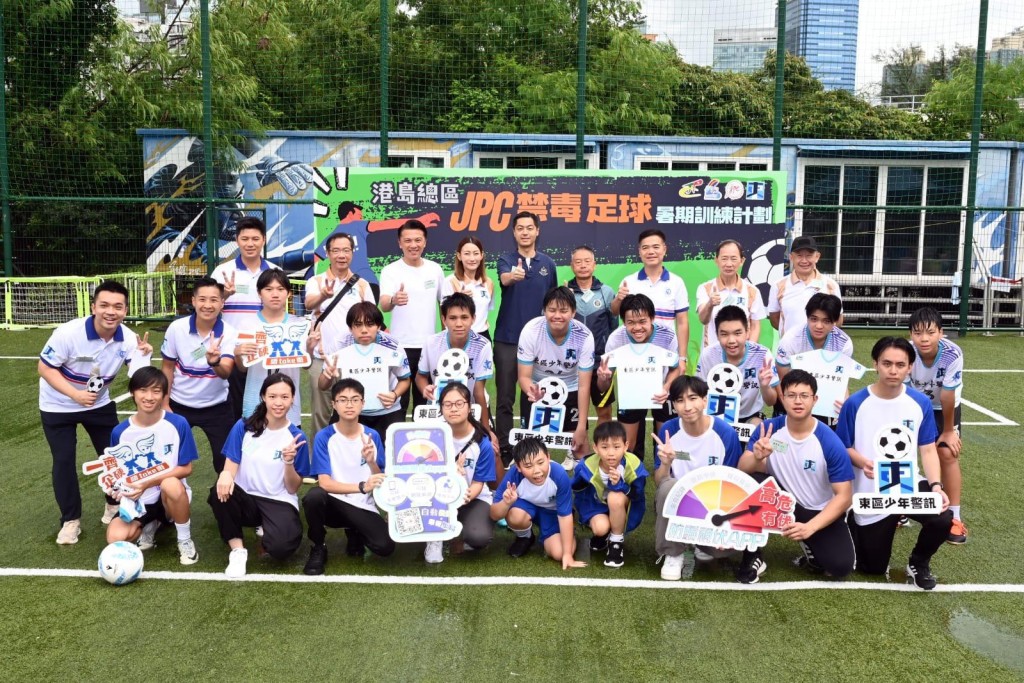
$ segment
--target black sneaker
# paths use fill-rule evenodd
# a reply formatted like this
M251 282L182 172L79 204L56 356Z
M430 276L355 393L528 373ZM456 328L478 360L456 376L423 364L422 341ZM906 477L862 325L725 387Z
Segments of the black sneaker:
M792 563L795 567L806 569L812 573L820 574L825 572L815 560L813 553L808 545L803 542L799 542L804 554L798 556L793 559Z
M354 530L350 529L346 531L347 541L345 553L347 557L360 558L364 557L366 548L363 536Z
M916 561L911 557L906 568L907 584L913 584L924 590L930 590L934 589L937 583L935 578L931 573L928 561L922 562Z
M516 537L514 541L508 549L508 554L516 559L527 554L534 544L536 538L532 531L528 537Z
M621 568L624 564L624 543L620 542L611 542L607 548L607 555L603 566L614 568Z
M308 558L303 569L303 573L310 576L321 575L325 574L325 566L327 559L327 549L325 544L314 545L311 548Z
M900 516L897 521L897 528L907 527L910 523L909 517L905 516Z
M608 548L608 534L601 536L592 536L590 540L590 549L591 553L602 552Z
M753 553L745 552L741 564L737 569L735 573L736 578L740 583L747 584L754 584L758 582L760 577L767 569L767 565L759 552Z

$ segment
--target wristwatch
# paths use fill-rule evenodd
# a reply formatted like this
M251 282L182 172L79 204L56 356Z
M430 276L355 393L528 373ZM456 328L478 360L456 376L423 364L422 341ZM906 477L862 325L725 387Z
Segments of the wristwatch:
M943 488L941 482L937 481L933 482L929 482L928 485L930 490L935 490L933 489L937 486L941 491Z
M365 487L365 481L361 481L358 485L359 492L362 494L366 494Z

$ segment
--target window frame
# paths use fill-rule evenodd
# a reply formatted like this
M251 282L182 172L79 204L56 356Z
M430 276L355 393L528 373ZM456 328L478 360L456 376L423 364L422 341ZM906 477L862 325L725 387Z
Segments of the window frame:
M443 165L439 168L451 168L451 154L449 151L437 150L414 150L398 148L396 149L389 149L388 153L390 168L402 168L393 165L395 157L412 157L413 165L409 168L436 168L434 167L420 167L419 164L420 159L428 158L433 159L443 159Z
M708 164L714 164L733 163L734 168L730 171L726 170L718 170L710 171L711 173L720 172L726 173L740 171L739 164L765 164L764 171L758 170L749 172L763 172L772 171L772 159L768 157L747 157L731 156L719 157L662 155L658 156L648 155L634 156L633 170L655 170L653 169L641 169L641 163L648 162L660 162L667 163L670 168L662 170L672 171L671 165L676 162L697 164L698 168L692 171L679 171L683 172L691 172L708 173Z
M586 169L566 169L566 161L576 162L576 156L574 152L563 153L555 152L534 152L526 150L510 152L479 151L473 150L473 168L481 168L480 159L502 159L502 169L485 169L489 170L507 170L507 158L515 157L558 158L558 168L548 170L600 170L600 155L597 151L583 155L587 165ZM515 170L529 170L527 169L511 169Z

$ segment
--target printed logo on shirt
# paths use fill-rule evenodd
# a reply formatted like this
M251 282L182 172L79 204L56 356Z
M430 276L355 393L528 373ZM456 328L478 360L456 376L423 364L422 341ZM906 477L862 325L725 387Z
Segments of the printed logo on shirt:
M281 460L283 459L282 452L281 450L275 450L272 457L272 460L276 461Z
M575 350L571 349L566 349L565 360L574 360L577 358Z
M908 419L901 422L906 428L912 432L916 431L915 424L915 420Z
M488 360L487 360L483 362L484 370L491 370L492 368L492 361Z
M539 274L546 277L547 276L549 272L546 266L542 266L539 271Z
M806 471L816 472L816 462L810 459L806 459L808 460L804 460L803 469Z
M756 378L756 369L752 368L746 368L744 371L744 379Z
M55 349L51 346L47 345L44 349L41 355L47 358L52 358L55 354Z
M171 453L173 448L171 444L165 444L163 447L163 455L167 455Z
M383 362L380 356L374 356L373 359L373 364L375 365L379 365Z
M945 377L945 368L939 368L937 371L935 376L936 380L939 380Z

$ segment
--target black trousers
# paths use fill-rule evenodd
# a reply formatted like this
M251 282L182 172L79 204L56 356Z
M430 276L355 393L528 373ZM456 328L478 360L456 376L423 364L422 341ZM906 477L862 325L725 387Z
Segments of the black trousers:
M495 524L490 518L490 505L485 501L475 499L458 509L458 520L463 526L461 537L464 542L476 549L482 549L490 545L493 540Z
M496 400L497 404L495 414L497 435L503 452L509 447L509 432L513 427L513 413L518 383L518 376L517 345L501 342L494 342L493 349L495 372Z
M242 417L242 412L245 386L246 384L246 374L240 371L237 364L242 362L239 357L228 378L228 386L229 392L228 399L231 405L232 425Z
M110 445L111 434L118 421L115 404L111 402L101 407L77 412L61 413L40 411L42 428L52 456L52 485L61 516L61 523L82 518L82 501L79 483L79 472L76 461L77 455L77 425L83 425L98 456ZM107 502L113 504L114 500L107 496Z
M311 542L317 545L324 544L326 537L326 528L341 528L358 535L363 542L374 554L384 557L391 555L395 549L395 544L388 534L387 521L378 513L356 507L331 496L321 488L315 487L308 491L302 501L307 523L307 536Z
M409 412L410 398L414 408L426 403L421 394L416 388L415 382L415 378L418 372L418 365L422 352L422 348L404 348L409 362L409 368L411 375L410 381L411 381L410 387L400 398L401 409L400 414L402 417L401 421L406 421L406 416ZM410 421L412 416L408 416Z
M220 404L204 408L192 408L170 399L171 410L186 419L190 426L200 428L206 436L211 446L214 470L219 474L224 468L225 458L222 452L228 435L236 420L232 415L232 406L230 398Z
M857 526L850 511L849 525L855 544L857 556L857 569L864 574L885 574L888 569L892 551L893 542L898 525L898 515L891 515L873 524ZM940 514L906 516L922 525L910 557L918 562L927 562L945 542L948 536L953 517L952 511L948 509ZM926 493L930 492L926 482L919 482L919 491Z
M230 540L243 537L243 527L263 526L262 546L274 559L281 560L288 558L298 549L302 538L302 526L298 509L286 502L249 494L236 484L234 491L225 503L217 498L216 486L211 487L208 502L211 507L222 539L226 543Z

